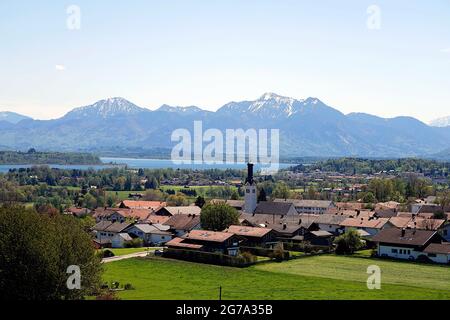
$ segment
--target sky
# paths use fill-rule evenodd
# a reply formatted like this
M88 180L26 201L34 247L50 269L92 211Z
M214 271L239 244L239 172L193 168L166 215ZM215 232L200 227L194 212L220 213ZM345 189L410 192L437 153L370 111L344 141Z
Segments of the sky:
M178 106L194 105L213 111L231 101L254 100L267 91L295 98L316 97L344 113L363 112L385 117L412 116L424 121L450 115L450 0L370 0L320 0L314 1L284 0L86 0L58 1L54 0L0 0L0 111L13 111L41 119L58 118L75 107L87 105L108 97L124 97L140 106L155 109L163 104Z

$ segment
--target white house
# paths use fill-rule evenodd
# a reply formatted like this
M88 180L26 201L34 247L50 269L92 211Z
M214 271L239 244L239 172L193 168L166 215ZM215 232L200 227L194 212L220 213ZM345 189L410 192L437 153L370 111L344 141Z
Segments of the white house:
M288 202L293 204L297 212L297 213L312 214L324 214L328 209L335 208L335 204L331 201L325 200L310 200L288 199L275 199L274 202Z
M372 238L372 241L377 243L377 252L379 257L389 257L398 259L415 260L421 255L425 255L424 250L431 244L441 244L442 238L436 231L426 230L405 229L387 228L382 230Z
M448 264L450 263L450 243L445 243L437 244L433 243L424 249L423 253L426 254L429 259L437 263Z
M124 248L126 243L130 241L132 241L132 239L128 233L116 233L112 238L111 240L112 248Z
M165 225L157 224L137 224L128 228L126 231L130 234L143 240L144 245L147 246L154 245L158 246L164 244L172 239L172 234L168 231L170 227Z

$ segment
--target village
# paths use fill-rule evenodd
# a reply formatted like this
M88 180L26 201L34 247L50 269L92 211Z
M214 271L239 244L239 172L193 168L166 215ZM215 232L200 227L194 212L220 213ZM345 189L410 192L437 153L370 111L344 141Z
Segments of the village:
M335 202L328 200L310 200L274 198L266 201L258 201L257 192L257 184L254 179L253 165L249 164L244 186L245 194L243 200L210 199L209 205L225 205L234 209L238 215L238 223L226 226L223 230L206 230L201 223L202 208L193 204L186 206L169 206L164 201L122 200L114 207L98 208L94 210L72 207L64 212L79 217L90 215L95 219L95 225L91 230L93 242L97 249L136 247L156 247L161 249L156 252L164 257L208 263L230 265L230 262L218 257L236 257L244 253L251 255L275 258L277 252L281 259L289 259L289 254L296 251L319 254L336 251L336 238L353 231L357 233L364 245L362 249L371 249L373 257L415 261L442 264L450 264L450 208L444 208L444 215L436 214L442 211L442 207L436 203L436 197L430 196L423 199L418 199L409 205L408 212L398 201L378 202L374 207L369 209L362 202ZM245 263L253 263L256 259L247 259Z

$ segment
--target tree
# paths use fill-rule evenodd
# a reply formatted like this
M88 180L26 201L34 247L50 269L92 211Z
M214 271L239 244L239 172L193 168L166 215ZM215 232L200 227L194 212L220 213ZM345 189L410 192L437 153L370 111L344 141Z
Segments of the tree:
M285 182L278 182L273 190L272 195L273 198L277 198L286 199L290 198L291 192Z
M267 196L265 191L264 188L261 188L261 189L258 196L258 202L266 202L267 200Z
M152 179L147 179L147 181L145 185L145 188L148 189L157 189L159 188L159 184L156 178L154 177L150 178Z
M363 247L364 243L356 229L351 229L348 231L335 239L336 249L336 254L352 254Z
M205 199L201 196L198 196L195 202L195 205L201 208L203 208L203 207L206 203Z
M83 230L82 224L74 217L59 215L51 217L47 215L39 214L33 210L17 207L0 207L0 210L0 261L0 300L63 300L82 299L87 295L95 294L101 283L101 262L95 251L89 234ZM81 268L81 290L70 290L67 285L69 278L68 269L71 265Z
M233 190L232 194L231 192L231 196L230 199L233 200L239 200L239 194L236 190Z
M362 201L365 203L375 203L376 201L375 195L371 192L370 191L368 192L363 196Z
M206 230L217 231L222 231L228 228L229 226L234 225L239 223L239 215L236 209L228 205L223 203L217 204L209 204L203 207L201 213L201 223L202 227Z

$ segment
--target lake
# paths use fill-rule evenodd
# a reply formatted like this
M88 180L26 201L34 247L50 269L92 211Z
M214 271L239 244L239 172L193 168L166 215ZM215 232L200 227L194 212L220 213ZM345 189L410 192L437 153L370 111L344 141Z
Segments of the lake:
M211 165L203 164L188 164L180 165L174 164L171 160L151 159L113 158L115 157L101 157L100 160L106 164L104 165L47 165L53 168L64 169L69 169L86 170L90 168L97 170L113 167L116 166L110 164L122 165L126 165L130 168L135 169L162 169L166 168L203 170L208 169L246 169L246 163L225 164L215 164ZM12 169L29 168L34 165L0 165L0 172L4 173ZM287 168L296 164L279 164L279 169ZM257 171L262 168L261 164L255 164L255 170Z

